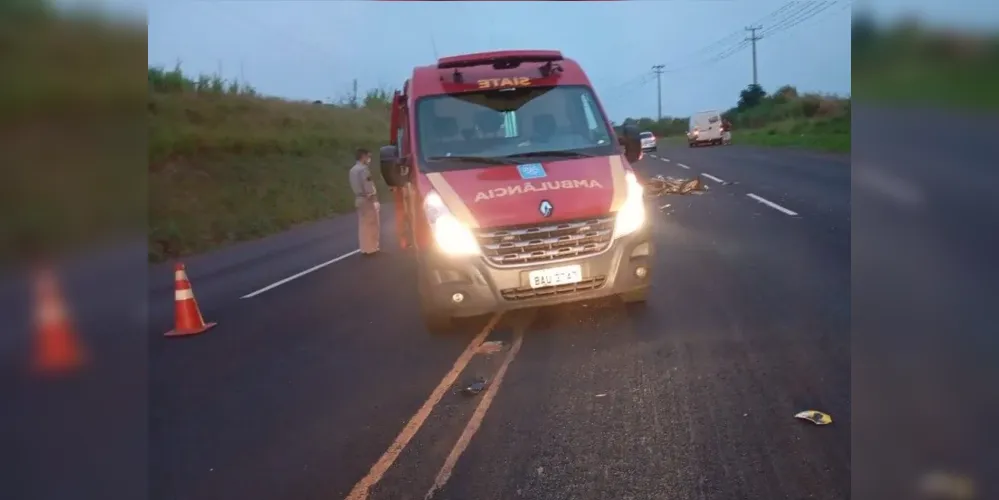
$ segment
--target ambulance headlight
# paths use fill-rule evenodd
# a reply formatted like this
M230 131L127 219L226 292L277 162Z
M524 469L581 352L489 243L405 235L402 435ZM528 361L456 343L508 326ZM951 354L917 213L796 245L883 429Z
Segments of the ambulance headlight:
M641 228L645 224L646 214L644 199L644 189L633 172L628 172L626 175L627 197L624 203L616 215L615 232L614 238L618 238L630 234Z
M467 226L456 218L445 205L438 193L432 191L425 197L424 209L436 243L439 249L445 254L458 256L475 255L480 254L480 248L474 236Z

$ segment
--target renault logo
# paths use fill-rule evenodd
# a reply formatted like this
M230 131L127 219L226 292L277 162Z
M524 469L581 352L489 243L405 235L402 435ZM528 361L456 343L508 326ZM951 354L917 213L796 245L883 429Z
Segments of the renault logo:
M552 215L554 207L548 200L543 200L540 205L539 208L540 213L545 217L549 217Z

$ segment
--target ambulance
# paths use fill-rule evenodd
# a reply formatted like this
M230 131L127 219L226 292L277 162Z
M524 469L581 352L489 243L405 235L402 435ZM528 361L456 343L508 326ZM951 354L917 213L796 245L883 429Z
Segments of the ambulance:
M416 290L427 329L433 333L452 331L456 318L619 295L627 303L645 303L654 252L641 185L630 165L642 158L640 132L632 126L624 126L620 135L615 133L582 67L558 51L520 50L479 53L442 58L434 65L418 67L392 99L390 144L380 149L380 170L387 184L403 192L404 240L409 241L416 261Z

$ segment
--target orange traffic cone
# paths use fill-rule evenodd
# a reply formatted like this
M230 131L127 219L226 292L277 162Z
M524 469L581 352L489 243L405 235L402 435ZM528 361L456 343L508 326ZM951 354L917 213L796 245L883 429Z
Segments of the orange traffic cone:
M46 373L63 373L77 370L85 364L87 358L78 342L77 335L70 322L55 274L51 269L43 268L37 272L34 280L35 296L34 316L36 332L36 346L33 366L36 371Z
M168 337L193 335L202 333L215 326L218 323L205 323L194 296L193 290L186 274L186 268L181 262L175 266L175 328L164 335Z

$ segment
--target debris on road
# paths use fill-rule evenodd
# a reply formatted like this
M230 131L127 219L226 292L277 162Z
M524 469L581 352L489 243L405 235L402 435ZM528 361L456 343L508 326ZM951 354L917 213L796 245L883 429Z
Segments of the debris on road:
M488 383L484 378L480 377L476 379L476 381L466 387L462 392L467 396L474 396L480 393L487 387Z
M795 418L811 421L813 423L817 425L826 425L832 423L832 417L825 413L814 410L806 410L795 415Z
M481 354L485 354L487 355L497 353L503 349L503 343L500 341L487 341L480 344L476 349L476 353Z
M699 176L692 179L682 179L660 175L648 179L645 183L646 190L646 197L656 197L671 194L678 194L682 195L691 194L701 194L709 189Z

